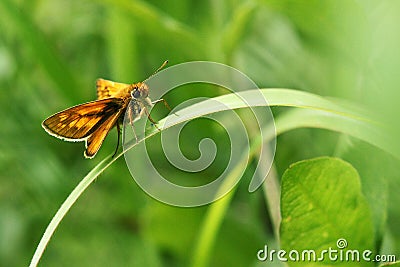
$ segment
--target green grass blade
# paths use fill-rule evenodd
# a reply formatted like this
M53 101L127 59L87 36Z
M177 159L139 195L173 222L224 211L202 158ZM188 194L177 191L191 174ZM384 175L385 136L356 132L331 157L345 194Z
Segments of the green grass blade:
M154 35L153 34L153 39L159 37L164 42L166 41L165 34L172 40L178 40L186 45L181 47L183 48L188 47L188 50L196 51L196 54L205 55L205 49L201 41L197 37L198 35L195 30L159 10L151 5L141 1L135 1L119 0L115 1L109 0L91 0L93 1L110 6L112 8L116 8L134 18L137 25L140 25L140 30L147 32L152 32L159 33ZM161 32L165 32L163 34L159 34Z
M0 1L0 13L4 14L4 16L0 16L1 23L5 25L9 24L13 25L16 32L13 33L15 37L20 39L20 42L30 49L31 54L36 62L38 67L40 65L57 86L55 87L59 88L59 93L63 93L63 97L66 99L71 99L71 96L78 95L80 90L77 82L70 71L67 66L54 50L54 46L38 27L34 23L29 14L18 8L14 1L6 0ZM1 12L2 8L4 12ZM25 62L21 62L22 65Z
M37 247L33 257L29 266L37 266L50 239L54 233L56 229L66 214L79 197L94 180L113 162L117 159L115 158L110 161L110 156L108 156L92 169L82 180L74 189L61 206L55 215L52 219L45 231Z
M106 25L107 29L107 33L105 37L107 40L107 48L110 64L111 76L116 80L126 82L131 82L132 77L140 77L139 72L140 67L137 62L140 62L140 56L137 50L137 40L136 36L138 25L126 12L120 12L120 9L114 8L110 8L107 12L108 22Z
M313 94L287 89L262 89L261 91L271 106L284 106L302 108L297 111L279 118L276 122L277 134L299 127L311 127L324 128L349 134L372 144L400 158L396 149L388 145L387 140L390 140L379 124L368 118L368 116L355 107L344 106L331 100ZM176 112L178 116L172 114L158 123L164 130L180 123L209 114L229 109L245 108L259 105L259 94L252 91L246 91L239 94L230 94L214 98L214 101L204 101L193 105ZM126 151L124 151L112 159L106 158L93 169L72 192L53 218L45 232L36 250L30 266L36 266L40 259L52 235L64 216L87 187L106 169ZM216 235L232 196L228 195L219 202L212 204L205 219L197 248L194 253L193 263L201 264L196 266L206 265L210 256L210 249L215 240ZM250 154L254 156L261 141L256 141L251 144ZM267 125L265 143L276 134ZM245 104L238 95L244 94L249 101ZM146 138L158 133L157 129L153 129ZM216 100L225 105L213 105ZM234 170L229 177L235 177L236 173ZM127 150L136 145L132 144ZM204 257L201 261L199 256Z
M233 16L232 14L232 19L227 25L224 32L222 39L223 46L226 56L228 62L232 62L232 56L235 50L241 41L242 41L245 34L248 29L248 25L254 17L254 12L257 7L256 3L252 1L246 1L235 9Z

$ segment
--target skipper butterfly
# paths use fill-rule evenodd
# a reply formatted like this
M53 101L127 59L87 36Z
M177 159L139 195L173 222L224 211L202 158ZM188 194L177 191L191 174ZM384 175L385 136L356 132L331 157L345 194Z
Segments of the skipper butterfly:
M158 128L155 121L150 116L149 111L157 102L163 102L168 109L172 110L164 99L153 101L149 98L149 88L145 81L133 84L125 84L103 79L98 79L96 83L97 91L97 100L75 106L59 112L42 121L42 126L49 134L61 139L68 141L85 141L86 150L84 152L85 158L93 158L100 148L107 135L114 126L117 126L118 136L117 146L114 155L118 151L121 130L120 125L122 124L124 115L126 110L132 127L135 121L146 115L153 124ZM161 66L152 76L164 67L169 61L165 61ZM136 142L137 137L135 132Z

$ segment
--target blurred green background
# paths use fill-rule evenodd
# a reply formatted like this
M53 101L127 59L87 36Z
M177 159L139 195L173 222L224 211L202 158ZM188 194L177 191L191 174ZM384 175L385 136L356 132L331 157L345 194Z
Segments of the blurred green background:
M63 1L55 0L1 0L0 5L0 102L1 110L0 181L0 266L27 266L47 225L63 201L84 176L104 157L115 150L116 130L109 135L95 159L86 161L83 157L84 144L64 142L50 136L41 128L42 120L54 113L68 107L96 99L95 80L100 77L126 83L143 81L166 59L173 65L192 60L208 60L228 64L247 74L262 88L277 87L305 90L319 95L343 98L366 106L398 131L400 64L400 1L340 0L319 1L267 0L148 1L108 0ZM56 231L41 261L41 266L187 266L191 261L205 213L210 206L195 208L176 208L157 202L141 190L131 177L123 159L119 159L96 180L77 202ZM387 224L384 228L383 251L400 255L400 210L398 206L400 185L396 165L388 155L357 140L325 130L299 129L279 136L275 160L278 177L292 162L322 155L342 157L352 163L360 173L376 178L376 185L388 188ZM256 252L266 244L276 244L262 188L250 195L247 191L248 181L241 182L219 230L210 257L210 266L258 266ZM221 130L217 127L208 127L206 122L198 120L182 136L182 150L190 157L197 158L197 140L204 136L212 136ZM210 88L173 92L165 97L173 108L185 99L200 96L214 96L218 94ZM288 109L274 107L273 112L278 116ZM217 168L205 174L205 179L219 172Z

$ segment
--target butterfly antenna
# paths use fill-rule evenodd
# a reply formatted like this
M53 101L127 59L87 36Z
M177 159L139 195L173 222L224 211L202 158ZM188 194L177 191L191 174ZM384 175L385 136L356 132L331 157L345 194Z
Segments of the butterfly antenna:
M164 61L162 65L151 75L146 79L142 82L144 83L156 74L163 68L168 64L168 60Z

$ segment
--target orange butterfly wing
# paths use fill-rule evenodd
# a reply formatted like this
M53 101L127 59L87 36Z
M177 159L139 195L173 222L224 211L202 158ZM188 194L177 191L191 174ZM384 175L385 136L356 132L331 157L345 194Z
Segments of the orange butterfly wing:
M121 91L130 86L127 84L115 82L108 80L102 79L98 79L96 82L97 95L97 99L99 100L107 98L114 97Z
M72 107L57 113L44 120L42 124L43 128L50 134L56 137L70 141L80 141L86 138L96 130L105 121L111 116L116 113L122 108L124 107L124 103L123 99L111 98L94 101Z
M81 141L86 140L86 147L85 156L91 158L96 154L108 133L117 122L119 117L126 110L126 102L124 99L116 98L108 98L106 99L98 100L75 106L55 114L43 121L42 126L48 133L58 138L69 141Z
M84 152L84 156L87 158L93 158L96 154L101 146L104 140L108 133L116 124L120 116L124 110L120 109L117 113L113 114L106 119L106 120L102 122L100 126L87 138L86 143L86 149Z

